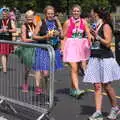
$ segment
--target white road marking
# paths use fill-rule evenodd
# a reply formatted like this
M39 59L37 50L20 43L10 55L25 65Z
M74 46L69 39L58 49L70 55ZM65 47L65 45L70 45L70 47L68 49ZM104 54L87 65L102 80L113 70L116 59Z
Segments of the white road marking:
M2 116L1 115L0 120L9 120L5 118L4 117L4 116Z
M91 89L87 89L88 92L95 92L95 91ZM104 91L102 94L106 96L107 96L107 95ZM120 99L120 96L116 96L117 99Z

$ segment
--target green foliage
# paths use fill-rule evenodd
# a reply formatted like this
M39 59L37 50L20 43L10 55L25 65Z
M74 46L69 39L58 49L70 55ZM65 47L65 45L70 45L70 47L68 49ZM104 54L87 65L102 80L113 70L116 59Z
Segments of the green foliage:
M105 7L110 7L111 5L113 10L114 9L116 5L120 5L120 1L118 0L0 0L0 6L1 8L4 4L5 5L9 7L16 7L18 8L23 12L28 9L31 8L35 9L38 12L43 12L43 8L44 9L46 5L51 5L56 6L54 7L58 10L57 11L67 12L66 11L70 9L73 4L80 4L84 12L85 11L90 11L90 9L94 6L92 5L98 4Z
M83 10L84 11L85 11L89 12L92 8L94 5L98 5L102 7L108 7L109 5L109 1L107 0L89 0L91 1L87 0L83 0L82 4L81 2L81 6Z

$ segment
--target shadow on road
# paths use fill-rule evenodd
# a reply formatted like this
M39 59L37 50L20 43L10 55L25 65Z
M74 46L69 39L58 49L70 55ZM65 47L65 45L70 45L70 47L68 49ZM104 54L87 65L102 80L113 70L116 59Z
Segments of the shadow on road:
M81 105L80 108L81 106L81 110L80 114L85 115L92 115L95 111L95 107L86 105ZM109 114L107 112L103 112L103 115L106 116Z

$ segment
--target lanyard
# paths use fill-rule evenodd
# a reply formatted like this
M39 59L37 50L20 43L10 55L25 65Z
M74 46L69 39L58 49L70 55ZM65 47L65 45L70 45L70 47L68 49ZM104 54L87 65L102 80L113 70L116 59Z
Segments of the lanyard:
M100 23L97 27L96 29L96 33L98 33L99 30L103 24L104 23Z
M34 25L32 25L28 24L28 27L31 33L32 32L33 34L34 28L35 30Z
M6 26L8 26L9 19L5 20L2 20L2 23L3 27Z

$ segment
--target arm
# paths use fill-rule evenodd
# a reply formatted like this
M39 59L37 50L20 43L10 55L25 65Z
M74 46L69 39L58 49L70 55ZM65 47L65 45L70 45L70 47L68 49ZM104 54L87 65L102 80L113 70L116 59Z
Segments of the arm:
M16 28L15 22L12 20L11 21L11 27L13 28L9 29L8 28L8 32L15 33L17 31Z
M47 40L49 36L48 37L48 33L47 35L39 36L38 34L40 30L42 23L40 22L36 27L33 34L33 38L36 40L40 40L43 39Z
M67 37L67 34L69 22L69 20L68 20L64 23L63 28L63 29L64 41Z
M59 32L59 36L62 40L64 37L62 27L62 26L59 19L56 17L55 18L55 19L57 23Z
M24 42L32 42L33 40L27 38L26 33L26 26L24 25L22 25L21 32L21 40Z
M63 26L63 34L64 38L61 42L61 50L63 53L64 49L64 44L67 37L68 26L69 24L69 20L65 21L65 22Z
M0 32L0 33L4 32L4 31L1 27Z
M90 29L89 28L86 20L84 20L85 28L86 34L87 32L88 40L91 41L92 35L90 33Z
M97 35L97 38L96 39L100 40L102 44L106 45L106 47L110 47L112 40L112 31L111 27L107 24L105 24L103 28L104 36L104 38L101 37Z

